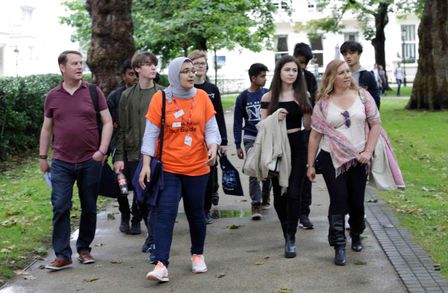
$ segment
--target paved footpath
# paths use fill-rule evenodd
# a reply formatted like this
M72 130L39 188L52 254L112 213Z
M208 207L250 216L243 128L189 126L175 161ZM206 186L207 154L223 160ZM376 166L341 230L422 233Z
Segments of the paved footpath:
M246 197L229 196L221 194L220 201L215 213L233 217L224 217L207 226L206 248L205 255L209 271L203 274L192 274L189 253L190 242L187 221L181 206L175 228L169 268L170 282L162 284L146 281L145 274L154 267L147 262L147 256L140 251L145 235L124 235L118 231L119 213L116 203L111 203L106 210L98 215L98 226L92 252L96 259L96 264L82 265L74 261L73 268L57 272L50 273L41 268L54 257L52 250L44 261L35 261L24 273L2 289L0 293L15 292L180 292L184 293L217 292L357 292L448 292L447 282L442 280L432 262L422 249L408 241L408 236L382 201L377 199L372 191L368 191L366 215L369 225L364 234L364 251L357 253L352 251L347 243L347 265L341 268L333 264L334 253L327 243L327 220L328 196L322 178L313 187L313 201L310 218L315 226L314 230L299 230L297 234L298 257L291 259L283 258L283 237L274 209L266 210L261 221L253 221L249 218L250 202L247 191L248 181L246 175L242 176ZM228 155L237 168L241 168L242 162L235 155L232 147ZM226 116L229 132L233 119L230 112Z

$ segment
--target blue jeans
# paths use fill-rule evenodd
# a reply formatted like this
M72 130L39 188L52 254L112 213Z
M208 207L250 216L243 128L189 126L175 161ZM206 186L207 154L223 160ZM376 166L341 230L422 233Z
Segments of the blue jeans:
M79 235L76 244L76 248L78 252L85 250L91 251L90 245L93 240L95 235L97 210L96 206L98 186L101 169L101 163L91 159L80 163L69 163L58 160L53 160L51 167L51 177L52 187L51 200L53 207L53 233L52 242L56 257L59 258L70 259L72 254L70 246L70 235L71 231L70 222L70 212L72 204L73 187L76 180L77 182L81 208L81 214L79 228Z
M151 217L151 226L153 229L153 235L155 242L154 260L162 262L165 266L169 266L169 256L173 235L173 231L178 209L180 198L183 197L183 202L186 215L189 223L191 243L191 254L203 254L206 231L206 227L204 209L204 201L208 178L208 174L200 176L189 176L164 172L164 188L159 197L158 203L153 209Z
M400 90L402 82L402 80L400 79L398 79L396 80L397 84L397 96L400 96Z
M271 186L271 181L270 179L266 179L262 181L262 188L260 188L260 183L256 177L249 176L249 194L251 198L251 204L253 205L257 205L261 204L262 198L268 198L270 194ZM255 141L244 141L244 146L246 154L249 149L254 145Z

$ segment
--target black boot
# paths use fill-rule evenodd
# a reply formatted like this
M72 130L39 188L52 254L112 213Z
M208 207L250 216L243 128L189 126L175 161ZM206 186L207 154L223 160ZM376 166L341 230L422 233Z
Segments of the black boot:
M335 246L335 252L334 263L339 266L344 266L346 263L346 255L345 246Z
M289 233L286 233L285 246L285 257L288 258L295 258L296 256L296 255L295 236Z
M128 233L130 229L129 222L130 218L129 215L127 215L121 214L121 220L119 228L120 232L124 233Z
M351 249L356 252L361 252L363 248L361 240L360 234L355 234L351 235L352 242L351 243Z
M131 224L131 228L129 233L132 235L138 235L142 233L141 230L141 226L140 222L132 222Z
M346 243L345 230L345 222L344 215L330 215L328 218L330 223L328 238L330 246L333 246L335 249L335 253L334 264L342 266L346 264L346 258L345 247Z

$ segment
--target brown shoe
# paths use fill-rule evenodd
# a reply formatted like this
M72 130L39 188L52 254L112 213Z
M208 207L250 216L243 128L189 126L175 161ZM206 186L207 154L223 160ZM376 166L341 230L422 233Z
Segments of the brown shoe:
M261 205L259 204L255 204L257 205L252 205L252 209L251 210L252 214L251 219L254 220L260 220L262 218L261 211Z
M79 256L78 259L81 264L90 264L95 262L95 260L92 256L89 251L85 250L79 252Z
M45 266L45 268L51 271L57 271L69 268L72 264L72 260L70 259L56 258L49 264Z

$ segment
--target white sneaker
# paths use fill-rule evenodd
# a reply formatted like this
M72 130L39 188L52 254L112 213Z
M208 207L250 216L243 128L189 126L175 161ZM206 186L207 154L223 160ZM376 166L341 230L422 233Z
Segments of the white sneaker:
M207 267L204 260L204 256L203 255L199 255L193 254L192 258L191 256L192 266L192 272L195 273L202 273L207 272Z
M157 264L152 272L150 272L146 275L146 279L156 281L163 282L167 282L169 281L168 272L167 268L165 266L162 262L158 261Z

